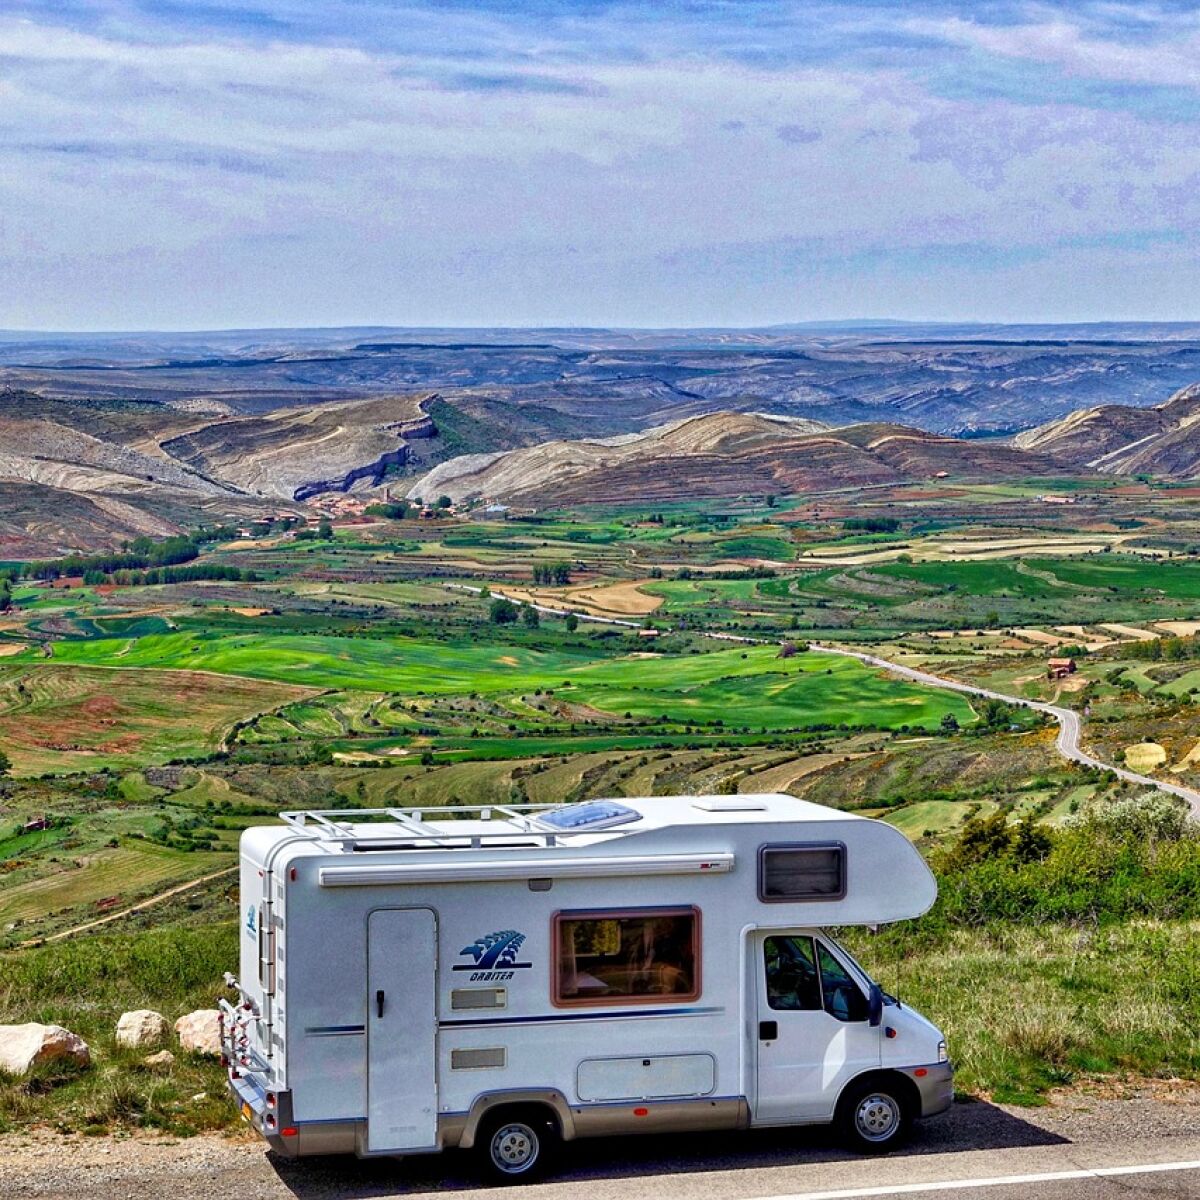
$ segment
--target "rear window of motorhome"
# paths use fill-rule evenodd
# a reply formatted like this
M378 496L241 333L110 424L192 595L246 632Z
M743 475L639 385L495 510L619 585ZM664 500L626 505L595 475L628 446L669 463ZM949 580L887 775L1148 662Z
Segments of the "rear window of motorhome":
M591 1005L652 1003L667 995L677 1000L694 1000L700 995L699 912L694 908L587 912L567 912L555 914L553 936L555 959L553 973L555 1005Z
M562 830L572 830L605 828L638 820L642 815L635 810L611 801L596 801L571 805L540 814L538 818L541 823Z
M759 898L765 902L827 901L842 899L846 895L845 846L839 843L763 846L759 851Z

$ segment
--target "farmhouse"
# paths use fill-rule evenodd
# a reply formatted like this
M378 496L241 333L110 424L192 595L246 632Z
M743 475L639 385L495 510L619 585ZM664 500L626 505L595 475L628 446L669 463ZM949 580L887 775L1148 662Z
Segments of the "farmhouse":
M1049 659L1048 664L1048 677L1053 680L1066 678L1077 671L1077 665L1074 659L1058 657Z

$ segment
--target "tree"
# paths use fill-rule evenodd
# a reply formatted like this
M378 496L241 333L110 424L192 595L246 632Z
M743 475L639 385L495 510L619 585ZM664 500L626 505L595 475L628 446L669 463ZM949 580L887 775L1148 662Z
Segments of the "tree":
M960 727L957 719L954 713L948 711L941 720L940 726L942 731L946 733L953 733L958 731Z
M0 777L7 776L11 769L11 761L7 755L0 749Z
M5 612L11 609L12 605L12 590L10 580L5 576L0 582L0 612Z
M537 609L530 605L524 605L521 610L521 618L525 626L529 628L537 628L540 623L540 618Z
M569 613L566 618L565 623L566 630L569 632L574 632L577 630L579 623L579 619L575 613Z
M1020 862L1036 862L1045 859L1053 847L1053 840L1051 836L1032 815L1028 815L1017 823L1011 846L1013 856Z
M450 509L453 505L453 499L448 495L441 495L437 501L437 507L440 509Z
M987 817L973 816L963 823L956 841L943 855L943 866L949 869L961 870L987 860L1001 857L1007 854L1011 847L1012 840L1008 825L1008 814L1001 809Z
M318 524L317 533L317 537L322 540L331 540L333 537L333 529L330 519L326 517L322 517Z
M517 606L510 601L502 597L494 598L489 607L489 619L493 624L500 625L509 624L516 621L519 614Z

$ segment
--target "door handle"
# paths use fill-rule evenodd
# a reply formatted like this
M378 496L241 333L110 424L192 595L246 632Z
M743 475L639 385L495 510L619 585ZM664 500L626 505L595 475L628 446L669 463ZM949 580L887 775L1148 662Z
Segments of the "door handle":
M376 991L375 995L377 1010L377 1018L382 1019L384 1013L385 997L385 991L381 989Z
M778 1024L776 1020L759 1021L758 1032L760 1041L770 1041L778 1039Z

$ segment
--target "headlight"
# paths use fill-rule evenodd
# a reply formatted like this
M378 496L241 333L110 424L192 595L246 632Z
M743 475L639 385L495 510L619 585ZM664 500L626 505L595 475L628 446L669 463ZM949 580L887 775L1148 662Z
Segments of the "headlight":
M937 1048L937 1062L943 1063L948 1061L948 1057L947 1044L945 1039L941 1039L938 1043Z

